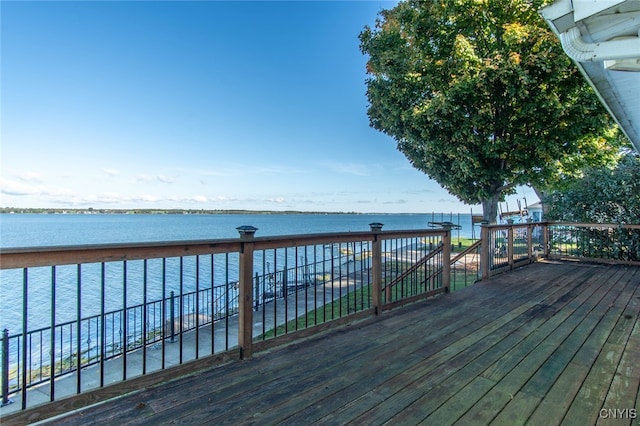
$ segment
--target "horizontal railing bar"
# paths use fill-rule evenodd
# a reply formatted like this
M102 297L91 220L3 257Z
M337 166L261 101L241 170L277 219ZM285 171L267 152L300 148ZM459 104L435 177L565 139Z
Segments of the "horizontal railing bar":
M0 249L0 269L14 269L18 268L76 264L137 260L155 258L163 258L234 252L239 252L241 245L240 240L220 240L218 241L183 243L168 243L130 244L59 247L35 247L11 249Z
M459 253L449 261L451 262L449 263L453 264L474 250L481 246L482 242L482 240L478 240L463 251Z
M554 260L579 260L586 263L593 263L615 265L619 265L640 266L640 261L627 260L623 260L611 258L599 257L587 257L568 254L552 254L551 252L548 256L549 259Z
M552 227L559 226L565 226L579 228L590 228L631 229L640 229L640 224L627 224L605 223L596 223L586 222L582 223L546 221L546 222L517 223L511 224L494 224L486 225L487 228L491 230L500 230L512 228L526 228L530 226L548 226Z
M137 260L155 258L162 258L234 252L240 252L242 241L239 239L225 240L187 241L163 243L126 243L94 245L37 247L13 248L0 248L0 269L10 269L47 266ZM260 250L287 246L291 247L327 243L373 241L375 234L370 231L355 232L296 235L269 237L256 237L252 241L256 250ZM399 230L397 231L383 231L378 233L383 238L400 238L434 236L444 235L445 231L437 230Z
M373 241L374 235L370 233L361 233L337 234L320 234L305 236L271 237L255 238L252 240L255 250L265 250L288 247L290 248L314 245L327 244L333 244L368 241Z
M279 236L269 237L257 237L252 240L255 250L260 250L284 247L292 247L310 245L370 241L374 241L374 235L378 235L380 239L441 236L445 235L445 231L441 230L425 229L420 230L398 230L382 231L375 233L368 231L364 231L341 233L327 233L296 235Z
M388 303L385 303L382 307L382 311L387 311L409 304L446 292L446 288L436 288L438 289L431 290L421 294L419 294L402 299Z
M552 227L559 226L565 226L579 228L598 228L621 229L640 229L640 224L618 224L596 223L583 223L561 222L548 222L547 225Z

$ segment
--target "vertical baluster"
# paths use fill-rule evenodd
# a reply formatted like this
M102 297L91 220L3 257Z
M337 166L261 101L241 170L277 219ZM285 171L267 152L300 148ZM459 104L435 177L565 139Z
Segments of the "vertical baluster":
M224 299L225 303L225 351L229 349L229 314L230 316L229 305L230 302L229 297L229 293L230 289L229 284L229 255L228 251L225 255L225 295Z
M76 309L77 336L76 351L76 392L77 394L81 393L81 357L82 333L81 310L81 264L77 264L77 282Z
M162 314L161 312L162 320L162 332L161 365L161 369L165 369L166 363L166 352L167 330L167 310L166 287L166 258L163 257L162 260L161 276L162 284ZM169 303L173 303L172 299ZM172 339L172 336L169 338Z
M199 293L200 270L200 257L198 254L196 257L196 270L195 305L195 359L199 359L199 311L200 313L199 303L200 291Z
M338 245L338 266L339 270L338 275L338 302L339 300L338 307L338 318L342 318L342 305L341 301L342 297L342 260L342 241Z
M22 410L26 409L27 403L27 371L28 367L27 358L27 334L28 330L27 328L28 324L27 320L28 308L28 268L23 268L23 295L22 318L22 381L21 385L22 395Z
M215 326L214 326L216 318L215 299L214 289L215 287L215 258L214 254L211 254L211 288L211 354L215 354Z
M280 295L279 295L277 287L278 276L277 273L277 250L275 247L273 250L273 263L274 261L273 278L274 287L273 292L274 292L273 307L273 314L274 322L273 320L274 337L278 336L277 335L277 304L278 306L277 300ZM284 297L284 294L281 295Z
M299 275L299 269L300 267L298 263L298 247L296 246L294 250L294 286L295 292L294 294L295 308L294 312L295 330L298 330L298 317L299 319L298 311Z
M105 347L105 339L106 335L105 322L105 292L106 288L105 277L105 264L103 261L101 264L101 284L100 307L100 336L98 340L99 349L100 353L100 387L104 387L104 369Z
M266 327L266 295L267 289L266 284L269 273L267 266L266 258L267 254L266 250L262 250L262 269L263 273L262 284L262 297L261 301L262 307L262 334L263 340L265 339ZM274 301L275 304L275 298Z
M128 320L127 295L128 291L127 268L127 262L126 259L123 263L123 282L122 305L123 305L121 323L122 334L121 338L122 352L122 379L123 381L127 379L127 360L128 338Z
M305 327L309 327L308 314L308 287L309 283L308 264L307 251L307 247L305 244L304 251L304 256L305 257L301 258L303 266L302 265L303 284L304 288L305 310Z
M142 375L146 374L147 349L148 319L148 307L147 302L148 284L147 263L147 259L143 259L143 300L142 307L143 311L142 326Z
M1 376L2 384L2 401L0 406L4 406L13 402L8 399L9 389L9 352L10 348L9 333L8 329L5 328L2 333L2 378Z
M284 252L284 262L283 281L283 285L282 283L283 288L284 300L285 328L284 332L288 334L288 274L288 251L286 246Z
M322 283L323 281L322 293L323 305L322 303L323 315L323 322L326 322L328 318L326 313L327 301L326 299L327 291L326 285L327 281L326 277L327 275L326 269L327 265L326 252L326 245L323 245L322 252ZM332 275L330 275L328 280L332 280Z
M353 290L353 304L354 312L358 312L357 301L358 303L357 296L357 281L358 283L357 277L358 271L357 267L356 246L355 240L352 244L352 251L353 273L353 281L354 285Z
M183 307L184 282L183 259L182 255L179 259L179 297L178 295L179 302L178 317L179 325L178 329L179 339L179 364L183 364L183 314L184 316Z
M51 268L51 304L50 311L51 309L50 332L50 401L54 401L55 397L55 368L56 364L55 357L55 349L56 341L55 337L56 309L56 267L54 264Z
M318 317L317 319L318 311L318 302L317 289L318 285L317 280L317 251L318 245L314 243L313 250L313 262L314 267L312 284L313 282L314 302L314 324L318 324Z

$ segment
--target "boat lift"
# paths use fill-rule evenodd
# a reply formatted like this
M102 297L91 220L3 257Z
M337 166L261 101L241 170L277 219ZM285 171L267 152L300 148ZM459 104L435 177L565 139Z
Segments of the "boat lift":
M503 222L515 221L516 218L520 218L519 222L525 218L529 218L528 208L526 198L523 198L524 204L524 209L519 199L515 201L517 201L518 209L513 211L509 211L508 203L505 201L505 211L502 210L502 206L503 205L499 204L500 211L499 216L500 221Z

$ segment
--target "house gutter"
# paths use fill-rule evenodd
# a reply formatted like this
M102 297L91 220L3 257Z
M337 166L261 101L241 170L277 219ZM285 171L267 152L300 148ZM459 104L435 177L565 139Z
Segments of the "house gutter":
M576 27L572 27L559 35L562 46L567 55L572 59L578 62L585 62L615 60L636 59L640 57L640 31L638 36L598 43L586 43L581 36L580 30Z

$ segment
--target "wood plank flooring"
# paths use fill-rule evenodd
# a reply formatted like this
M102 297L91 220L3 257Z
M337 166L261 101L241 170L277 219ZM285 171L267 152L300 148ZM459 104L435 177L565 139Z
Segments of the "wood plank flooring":
M640 424L640 267L541 262L496 277L466 289L384 313L377 318L330 330L296 343L255 354L252 360L234 362L155 386L50 420L51 424L77 425L94 424L259 424L409 424L441 425L452 424L541 425Z

